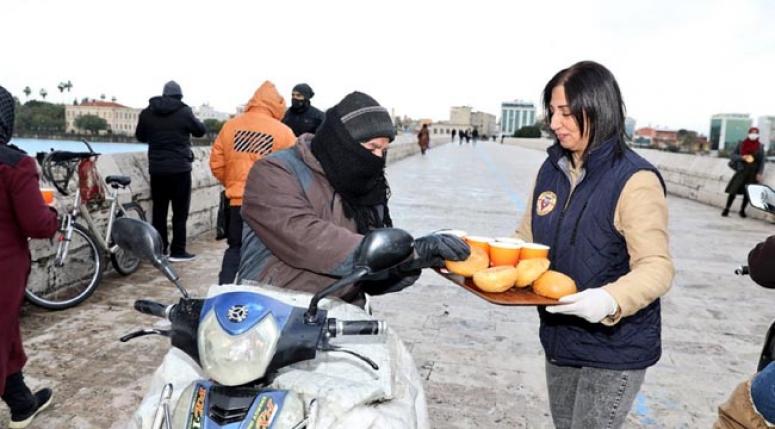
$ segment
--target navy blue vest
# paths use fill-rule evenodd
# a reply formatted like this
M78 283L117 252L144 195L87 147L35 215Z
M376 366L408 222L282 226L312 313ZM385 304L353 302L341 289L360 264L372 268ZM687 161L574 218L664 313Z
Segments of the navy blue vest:
M534 242L550 245L551 268L573 278L579 291L603 286L630 272L629 257L625 240L614 227L614 214L620 194L625 184L634 173L641 170L653 171L662 179L656 168L630 149L616 155L616 140L611 140L591 151L584 166L585 173L571 194L570 177L560 166L568 160L558 143L548 149L549 156L539 171L535 187L532 208L532 230ZM621 319L615 326L606 326L600 323L590 323L579 317L547 313L543 307L539 307L540 323L540 337L547 359L556 365L593 367L624 370L645 368L657 362L661 354L661 331L660 304L657 300L632 316ZM554 208L550 210L554 198Z

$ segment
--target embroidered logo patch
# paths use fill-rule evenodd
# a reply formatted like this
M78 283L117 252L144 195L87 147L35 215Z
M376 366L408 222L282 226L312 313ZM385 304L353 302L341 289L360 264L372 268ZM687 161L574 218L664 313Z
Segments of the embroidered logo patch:
M552 211L555 207L557 202L557 195L553 192L549 191L545 191L540 194L537 200L536 209L537 215L542 216L546 215Z

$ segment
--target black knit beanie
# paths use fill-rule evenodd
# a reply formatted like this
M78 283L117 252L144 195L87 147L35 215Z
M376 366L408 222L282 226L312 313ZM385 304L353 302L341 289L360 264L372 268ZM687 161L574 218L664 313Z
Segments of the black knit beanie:
M13 97L4 87L0 86L0 144L6 144L11 140L13 133L15 114L14 115L15 101Z
M314 92L312 89L308 84L304 83L300 83L293 87L293 91L301 93L305 97L305 101L310 99L314 96Z
M166 83L163 88L162 96L171 97L182 99L182 91L180 85L173 80Z
M395 137L395 130L388 111L369 95L357 91L349 94L337 104L334 108L336 112L347 131L354 140L361 143L377 137L387 137L391 142Z

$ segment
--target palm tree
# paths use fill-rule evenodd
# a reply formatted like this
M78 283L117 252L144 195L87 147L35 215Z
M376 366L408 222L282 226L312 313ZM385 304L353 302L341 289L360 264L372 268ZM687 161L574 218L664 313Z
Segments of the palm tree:
M26 98L30 98L29 97L32 92L31 88L29 86L25 86L24 90L23 88L23 93L25 94Z
M69 94L74 85L72 83L69 79L65 84L64 82L64 88L68 91L68 95ZM74 105L78 103L76 102L78 101L74 102Z
M64 82L60 82L57 86L58 90L59 90L61 95L62 95L66 87L66 83ZM64 98L63 100L63 105L64 103Z
M41 88L39 93L44 100L48 94L48 92L43 88Z

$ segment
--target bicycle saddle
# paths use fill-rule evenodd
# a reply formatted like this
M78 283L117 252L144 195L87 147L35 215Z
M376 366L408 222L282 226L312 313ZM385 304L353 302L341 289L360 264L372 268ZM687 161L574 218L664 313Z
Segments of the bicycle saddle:
M124 187L128 186L131 182L131 177L127 176L123 176L111 175L106 178L106 183L112 186L120 186Z

